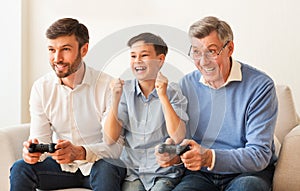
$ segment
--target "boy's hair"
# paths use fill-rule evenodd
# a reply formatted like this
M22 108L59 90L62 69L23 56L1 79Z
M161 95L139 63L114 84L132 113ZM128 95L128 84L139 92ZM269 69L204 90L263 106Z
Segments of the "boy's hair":
M233 39L233 33L231 28L226 22L221 20L216 17L210 16L208 16L196 22L190 26L189 31L189 35L190 37L194 37L200 39L201 39L209 35L211 32L216 31L220 40L225 42L226 41L232 41Z
M133 37L128 41L127 45L130 47L132 47L133 44L139 41L143 41L146 44L152 44L154 47L156 54L157 55L162 54L166 55L168 51L168 49L167 45L160 36L156 35L155 35L151 33L145 32L147 33L142 33L138 35Z
M78 22L78 20L71 18L62 18L53 23L47 30L46 33L46 37L49 39L55 39L62 36L70 36L74 34L79 44L79 48L80 48L85 44L89 42L89 34L88 30L86 26Z

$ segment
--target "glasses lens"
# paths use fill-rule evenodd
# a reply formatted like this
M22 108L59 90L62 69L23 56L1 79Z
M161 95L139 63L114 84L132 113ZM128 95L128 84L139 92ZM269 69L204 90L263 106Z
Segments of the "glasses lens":
M223 46L219 51L213 50L207 50L207 48L204 52L200 52L196 50L193 50L193 49L191 45L190 48L188 55L194 60L199 60L203 58L203 57L208 60L213 60L217 58L218 56L227 45L229 42L230 41L226 41L226 42Z
M191 45L189 51L188 55L191 59L195 60L199 60L201 57L201 53L197 52L199 51L195 51L191 48L193 47Z
M208 60L211 60L216 58L217 54L215 52L207 51L203 52L203 53L196 51L191 51L189 55L192 59L196 60L200 60L200 59L204 58Z

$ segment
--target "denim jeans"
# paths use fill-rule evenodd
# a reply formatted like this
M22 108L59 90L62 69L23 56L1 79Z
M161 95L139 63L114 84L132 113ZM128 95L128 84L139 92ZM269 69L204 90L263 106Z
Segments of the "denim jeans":
M226 175L209 173L209 172L196 171L192 171L186 170L185 174L180 182L173 191L267 191L271 190L274 171L274 165L270 165L270 166L263 170L259 172L253 172L237 174L232 174Z
M157 178L154 185L150 190L151 191L170 191L179 183L180 179L181 178ZM126 179L123 183L122 191L146 191L142 183L138 178L137 180L133 181L126 181Z
M66 172L62 171L60 165L54 160L50 157L49 157L42 162L40 162L32 165L27 163L23 160L19 160L15 162L11 168L10 181L11 191L35 191L37 188L43 190L48 190L70 188L89 188L95 191L121 191L121 187L123 179L126 175L126 169L113 165L110 161L116 161L112 159L103 159L98 161L93 164L91 171L90 176L84 176L79 169L74 173Z

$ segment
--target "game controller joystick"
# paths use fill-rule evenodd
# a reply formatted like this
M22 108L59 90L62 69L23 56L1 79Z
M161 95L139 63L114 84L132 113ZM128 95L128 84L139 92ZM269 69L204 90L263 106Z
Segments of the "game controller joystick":
M29 152L31 153L38 152L42 153L46 152L53 153L56 151L55 147L56 143L44 144L43 143L39 144L31 143L31 144L28 149Z
M189 145L176 145L168 144L162 143L164 144L160 144L158 148L158 152L162 154L163 153L167 153L172 154L181 155L187 151L191 149L190 148Z

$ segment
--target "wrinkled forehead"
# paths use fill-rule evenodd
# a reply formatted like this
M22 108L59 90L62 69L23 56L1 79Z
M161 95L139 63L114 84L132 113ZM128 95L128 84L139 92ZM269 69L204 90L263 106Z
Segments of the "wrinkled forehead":
M200 39L193 37L191 39L191 45L193 49L197 49L202 50L214 47L216 48L220 46L221 46L222 42L221 42L217 39L218 40L213 39L209 39L205 38Z

